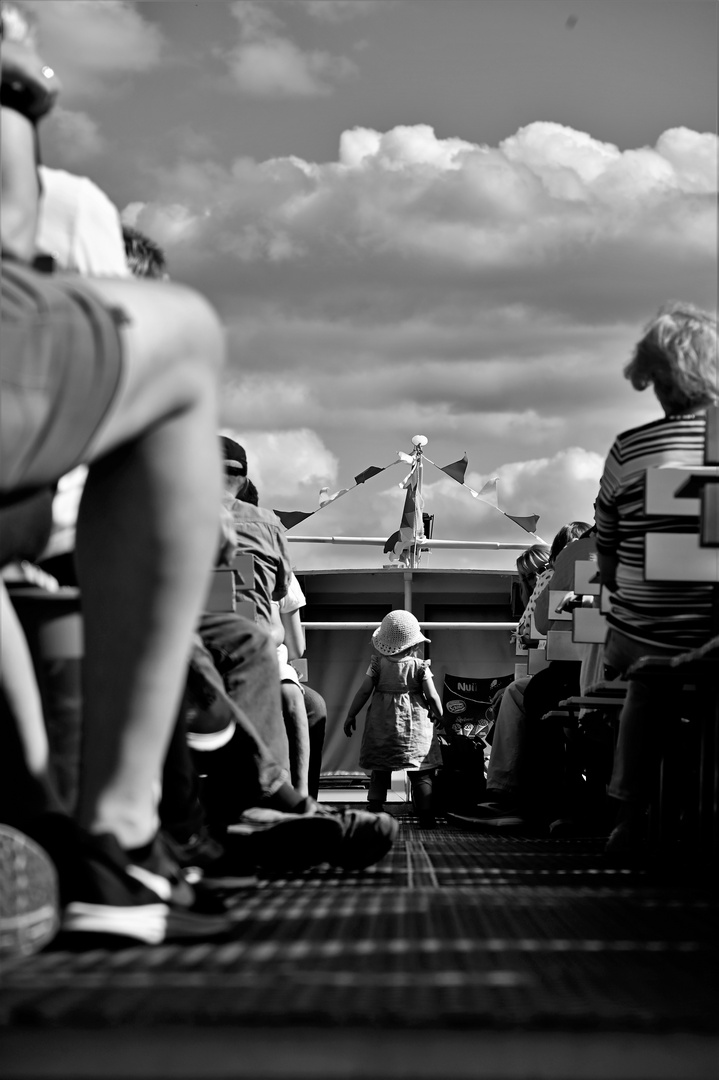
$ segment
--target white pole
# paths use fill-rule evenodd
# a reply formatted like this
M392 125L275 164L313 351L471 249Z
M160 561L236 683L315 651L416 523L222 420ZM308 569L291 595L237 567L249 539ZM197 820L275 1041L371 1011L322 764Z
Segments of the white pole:
M423 527L422 508L423 452L422 447L426 445L428 441L427 437L422 435L416 435L411 439L414 446L414 454L416 462L417 478L415 496L415 511L412 544L410 562L410 567L415 568L419 566L421 555L421 544L424 533Z
M344 545L371 546L383 546L386 542L386 537L334 536L316 536L298 535L288 532L284 538L290 543L318 543ZM434 548L479 549L490 549L525 550L530 546L529 542L496 542L469 540L443 540L434 538L425 542L427 547Z

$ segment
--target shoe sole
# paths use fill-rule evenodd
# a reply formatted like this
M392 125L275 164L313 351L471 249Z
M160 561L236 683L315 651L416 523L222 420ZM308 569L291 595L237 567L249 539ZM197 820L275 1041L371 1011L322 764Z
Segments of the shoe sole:
M87 903L78 901L68 904L63 916L62 929L64 933L83 933L133 938L148 944L159 944L167 940L184 939L206 939L223 934L228 930L230 923L226 915L211 916L175 909L165 904L145 904L134 907Z
M286 872L298 871L334 861L343 837L343 831L340 822L332 818L316 815L287 815L284 819L270 823L240 823L229 827L225 844L227 858L232 859L233 837L239 842L251 840L251 852L254 863L263 870ZM243 860L247 862L247 847L242 854Z
M49 857L41 847L22 833L3 824L0 828L0 956L8 958L28 956L37 952L53 939L59 928L59 897L56 871Z
M507 815L490 819L477 818L449 812L446 815L449 821L453 821L473 828L477 830L486 829L490 831L497 830L509 830L518 829L527 830L528 826L525 820L515 815Z

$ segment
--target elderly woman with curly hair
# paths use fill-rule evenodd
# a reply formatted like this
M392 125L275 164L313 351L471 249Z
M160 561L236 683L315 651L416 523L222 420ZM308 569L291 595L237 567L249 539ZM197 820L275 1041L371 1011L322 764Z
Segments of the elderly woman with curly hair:
M596 506L597 548L601 579L613 596L604 656L607 666L622 675L635 660L645 655L670 656L701 645L710 638L712 630L712 586L682 582L647 581L644 576L645 538L651 532L687 526L678 518L664 519L647 516L644 509L645 474L648 467L703 464L707 409L719 401L718 330L716 316L676 301L662 308L647 326L624 373L638 391L651 385L665 416L618 435L607 456ZM608 851L636 847L641 836L658 725L668 708L665 688L643 680L632 680L621 719L609 794L620 802L618 824L609 838Z

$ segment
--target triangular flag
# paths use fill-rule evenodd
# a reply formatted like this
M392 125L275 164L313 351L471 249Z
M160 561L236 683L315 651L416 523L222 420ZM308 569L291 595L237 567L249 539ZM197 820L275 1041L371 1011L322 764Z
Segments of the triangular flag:
M399 530L397 530L388 538L385 544L383 549L384 553L394 553L395 544L401 540Z
M413 462L412 468L405 478L399 484L400 489L407 489L411 486L416 485L416 477L417 463Z
M290 511L290 512L275 510L273 511L279 518L286 530L289 530L301 522L312 516L315 511L311 512Z
M519 517L514 516L502 511L502 513L516 523L527 532L534 533L539 519L538 515Z
M497 482L498 478L495 477L488 481L480 490L477 494L477 497L485 501L498 508L497 495Z
M372 477L382 472L387 467L381 467L371 466L356 476L354 478L356 484L361 484Z
M329 488L321 488L319 494L319 504L320 508L332 502L348 492L349 489L345 488L338 491L331 495L327 494Z
M423 521L417 495L417 475L416 470L409 478L399 531L399 537L402 547L407 547L411 545L416 537L424 537Z
M462 458L444 467L439 467L442 471L460 483L464 483L464 479L468 465L468 457L466 451Z

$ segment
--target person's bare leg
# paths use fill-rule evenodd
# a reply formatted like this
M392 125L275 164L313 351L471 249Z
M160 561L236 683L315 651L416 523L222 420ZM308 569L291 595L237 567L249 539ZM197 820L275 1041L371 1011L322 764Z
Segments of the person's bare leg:
M77 556L85 625L84 740L79 806L79 823L94 833L112 832L126 849L146 844L157 830L157 807L161 770L184 683L191 635L205 595L217 541L221 493L216 406L217 378L223 350L217 319L200 296L172 285L94 280L93 289L111 304L123 307L131 320L123 329L125 368L123 387L88 456L90 468L78 519Z
M0 653L0 677L24 753L25 763L30 774L43 785L49 784L49 746L40 694L31 655L23 629L3 582L0 580L0 625L2 629L2 649Z

